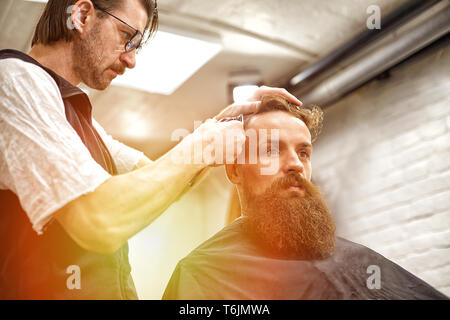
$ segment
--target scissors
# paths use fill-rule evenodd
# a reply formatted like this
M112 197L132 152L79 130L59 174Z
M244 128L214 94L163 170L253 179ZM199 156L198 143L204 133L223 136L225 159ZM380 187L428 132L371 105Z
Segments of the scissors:
M230 117L225 117L219 120L219 122L224 122L236 120L242 122L243 124L244 120L243 114L239 114L238 116Z

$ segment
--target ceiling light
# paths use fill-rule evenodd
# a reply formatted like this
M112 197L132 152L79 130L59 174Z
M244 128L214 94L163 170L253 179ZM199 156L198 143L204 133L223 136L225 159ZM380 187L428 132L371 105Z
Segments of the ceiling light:
M136 57L136 68L128 70L124 75L116 78L111 84L162 94L169 95L179 87L222 49L222 46L218 40L214 38L201 36L196 37L160 30L155 35L146 46L144 46Z
M229 75L228 86L229 103L245 101L253 95L256 89L263 84L259 71L251 70L247 70L245 71L234 72Z
M242 102L248 100L254 93L259 87L255 85L242 85L244 86L240 86L234 87L233 92L233 98L234 102Z

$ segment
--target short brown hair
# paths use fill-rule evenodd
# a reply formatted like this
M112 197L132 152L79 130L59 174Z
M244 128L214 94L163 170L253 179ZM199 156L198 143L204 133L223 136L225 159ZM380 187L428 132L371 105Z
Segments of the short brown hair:
M73 38L73 30L70 30L67 25L67 20L70 13L66 12L67 8L76 3L78 0L49 0L46 5L43 14L42 14L36 27L32 42L32 47L36 44L42 44L46 45L63 39L69 43ZM144 44L156 31L158 26L158 13L156 0L140 0L147 13L148 17L144 32L147 32L147 38L143 40ZM98 6L107 11L119 8L124 0L90 0Z
M312 142L316 140L322 128L323 120L323 112L319 106L315 105L311 105L307 107L301 106L301 107L293 104L283 97L278 95L270 95L262 97L261 106L255 114L260 114L272 111L279 110L288 112L300 119L305 123L311 134L311 138Z

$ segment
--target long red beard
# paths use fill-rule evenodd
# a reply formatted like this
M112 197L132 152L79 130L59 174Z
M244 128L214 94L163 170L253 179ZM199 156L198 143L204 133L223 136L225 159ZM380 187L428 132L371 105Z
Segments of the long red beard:
M246 215L245 230L253 237L267 250L272 253L286 258L307 259L320 259L328 257L334 252L335 242L335 225L332 217L317 187L299 175L290 175L276 180L268 190L261 195L255 196L250 196L244 208L244 214ZM294 196L287 198L280 197L280 191L298 182L304 189L304 196ZM246 190L248 195L252 193Z

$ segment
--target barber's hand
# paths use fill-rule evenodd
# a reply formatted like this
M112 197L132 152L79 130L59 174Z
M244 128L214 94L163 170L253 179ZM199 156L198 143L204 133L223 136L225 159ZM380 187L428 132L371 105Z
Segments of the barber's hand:
M218 114L214 119L219 120L228 117L236 117L240 115L249 115L256 112L260 106L263 97L269 95L280 95L286 98L290 102L296 105L301 106L302 102L293 95L283 88L276 88L264 86L260 86L254 93L247 101L243 102L234 103L227 107Z
M224 122L220 122L215 119L208 119L202 124L191 134L185 137L177 147L183 152L183 160L185 164L199 164L203 166L218 166L227 163L233 163L241 152L244 146L245 140L245 134L242 121L233 120Z

